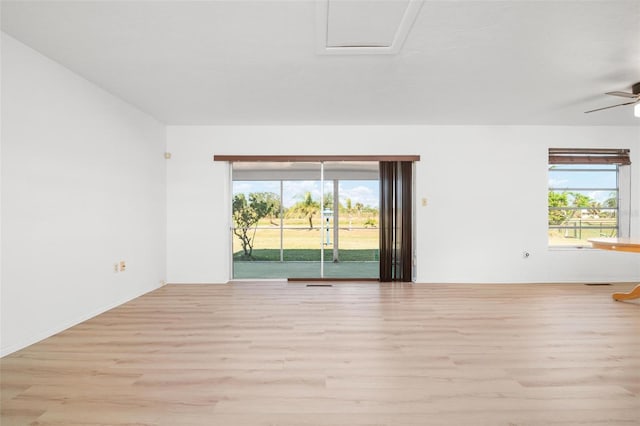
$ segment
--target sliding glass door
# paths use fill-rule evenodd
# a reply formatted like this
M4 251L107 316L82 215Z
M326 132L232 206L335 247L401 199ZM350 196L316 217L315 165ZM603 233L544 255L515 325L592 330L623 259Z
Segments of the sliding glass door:
M319 243L321 230L320 204L321 190L321 182L318 175L318 180L282 180L283 196L282 246L282 261L277 265L270 265L271 269L278 271L279 278L297 277L302 278L321 278L320 270L317 266L321 260L321 252ZM313 168L313 176L319 171L320 164L307 164Z
M379 278L379 168L377 162L324 162L325 197L325 247L323 263L323 276L327 278Z
M232 217L233 279L305 278L378 278L379 270L378 228L379 220L379 200L378 162L232 162Z

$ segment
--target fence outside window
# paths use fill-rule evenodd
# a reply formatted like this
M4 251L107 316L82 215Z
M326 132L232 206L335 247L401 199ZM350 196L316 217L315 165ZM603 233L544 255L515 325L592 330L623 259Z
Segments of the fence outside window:
M615 164L562 164L549 166L548 228L549 246L590 246L587 240L591 238L602 237L617 237L619 232L619 166Z

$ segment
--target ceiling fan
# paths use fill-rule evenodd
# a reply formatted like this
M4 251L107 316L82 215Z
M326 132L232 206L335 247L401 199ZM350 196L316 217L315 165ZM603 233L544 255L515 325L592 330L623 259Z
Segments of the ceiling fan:
M620 106L638 104L635 108L634 112L636 116L640 116L640 81L632 86L632 93L618 91L608 92L605 94L609 95L616 96L633 99L632 101L627 102L595 109L584 112L589 113L603 110Z

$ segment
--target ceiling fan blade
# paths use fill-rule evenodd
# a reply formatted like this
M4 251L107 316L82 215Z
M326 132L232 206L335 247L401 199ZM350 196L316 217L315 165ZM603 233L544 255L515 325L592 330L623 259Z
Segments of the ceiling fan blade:
M608 95L624 97L631 98L638 98L640 95L626 92L616 91L612 91L614 92L607 92L606 94Z
M636 103L640 102L640 99L635 101L618 104L600 108L587 111L585 111L585 113L589 113L599 111L616 107L620 106L636 104Z

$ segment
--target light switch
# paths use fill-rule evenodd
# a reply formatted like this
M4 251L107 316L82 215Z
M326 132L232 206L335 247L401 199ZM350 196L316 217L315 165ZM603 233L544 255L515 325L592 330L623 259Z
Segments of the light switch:
M421 203L423 207L427 206L427 198L422 198L421 201Z

